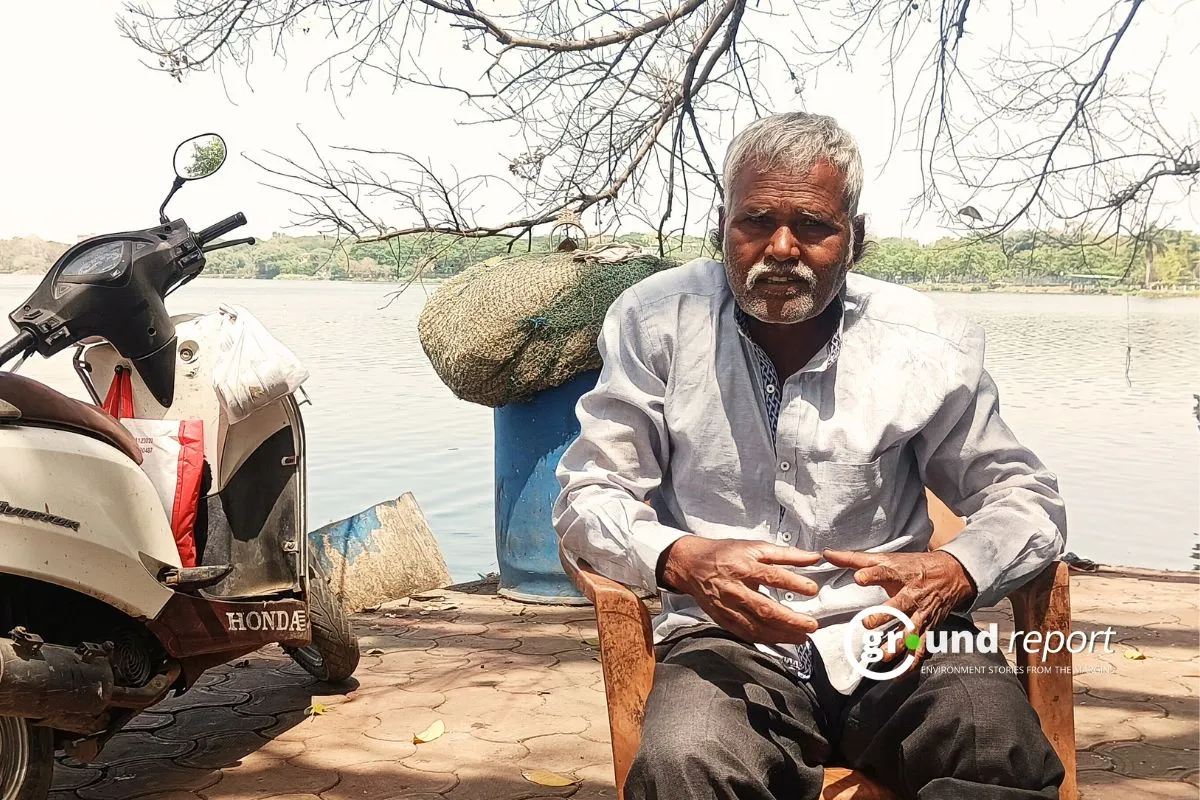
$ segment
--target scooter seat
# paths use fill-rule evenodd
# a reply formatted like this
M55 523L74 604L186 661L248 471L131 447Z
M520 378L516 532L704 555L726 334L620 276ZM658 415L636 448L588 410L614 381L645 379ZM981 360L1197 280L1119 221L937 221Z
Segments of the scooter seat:
M115 419L98 407L70 398L39 382L13 373L0 372L0 403L15 407L21 422L67 430L89 436L112 445L138 464L142 464L142 453L133 435Z

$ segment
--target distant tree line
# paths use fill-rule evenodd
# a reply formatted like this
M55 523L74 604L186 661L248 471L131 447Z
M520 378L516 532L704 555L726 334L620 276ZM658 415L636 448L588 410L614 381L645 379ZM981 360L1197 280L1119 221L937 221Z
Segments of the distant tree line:
M1085 233L1072 235L1019 231L983 239L949 238L925 245L904 238L884 238L874 243L859 271L895 282L923 284L1022 285L1117 285L1164 288L1200 286L1200 234L1161 228L1136 240L1116 239L1101 241ZM232 248L209 254L206 275L237 278L402 281L417 278L445 278L473 264L510 251L509 237L471 239L437 236L396 239L380 242L350 242L319 236L295 237L277 234L251 247ZM35 238L0 239L0 273L43 273L68 246ZM705 240L697 237L676 238L666 256L681 261L714 253ZM655 233L620 235L616 240L658 249ZM531 237L517 245L523 250L550 251L557 242L544 237Z

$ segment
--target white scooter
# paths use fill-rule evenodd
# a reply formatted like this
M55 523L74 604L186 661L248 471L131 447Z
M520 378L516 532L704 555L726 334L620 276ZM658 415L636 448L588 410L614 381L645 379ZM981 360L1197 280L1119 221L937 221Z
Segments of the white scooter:
M51 356L75 346L75 368L97 406L73 400L31 379L0 370L0 800L44 800L48 795L56 750L88 762L111 736L141 710L194 684L204 671L275 642L322 681L346 681L357 667L360 651L344 610L326 580L307 559L304 433L298 402L289 394L230 424L213 387L212 373L223 312L169 317L163 298L202 272L206 252L254 240L215 241L246 222L241 212L200 231L165 216L166 203L186 181L209 176L224 163L225 143L213 133L183 143L176 151L176 179L154 228L95 237L75 245L59 259L27 301L9 315L18 336L0 347L0 368L18 356ZM141 466L142 449L125 427L97 407L120 368L130 372L138 418L203 419L205 474L195 529L197 566L184 568L163 503Z

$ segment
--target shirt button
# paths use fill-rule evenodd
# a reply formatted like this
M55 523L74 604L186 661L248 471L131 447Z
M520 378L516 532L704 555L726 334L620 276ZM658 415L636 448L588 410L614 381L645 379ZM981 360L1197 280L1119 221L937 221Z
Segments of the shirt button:
M784 472L789 471L791 465L786 461L781 461L779 465L779 469Z
M765 390L767 394L774 394L776 391L776 386L773 384L768 384Z

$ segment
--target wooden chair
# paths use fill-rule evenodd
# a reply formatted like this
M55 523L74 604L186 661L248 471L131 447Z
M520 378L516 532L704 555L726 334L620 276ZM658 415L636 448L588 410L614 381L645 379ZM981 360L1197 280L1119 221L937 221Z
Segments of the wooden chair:
M639 746L645 704L653 683L655 663L650 616L646 605L628 588L589 569L585 563L577 570L563 557L564 568L595 608L611 735L618 800L624 800L623 785ZM1072 655L1064 649L1041 662L1040 653L1026 654L1017 649L1017 665L1023 668L1020 679L1043 730L1064 765L1066 773L1059 800L1078 800L1073 705ZM1065 637L1071 633L1068 566L1058 561L1010 596L1017 631L1061 631ZM822 800L895 800L894 795L861 773L838 767L826 767ZM931 547L939 546L961 531L964 522L929 493L930 516L935 526ZM1035 673L1027 669L1036 664L1044 669Z

